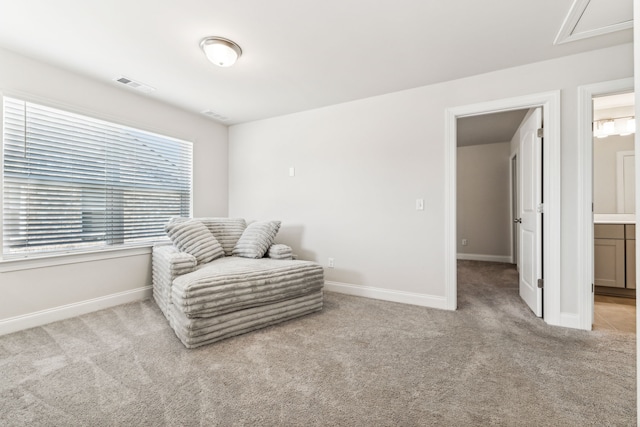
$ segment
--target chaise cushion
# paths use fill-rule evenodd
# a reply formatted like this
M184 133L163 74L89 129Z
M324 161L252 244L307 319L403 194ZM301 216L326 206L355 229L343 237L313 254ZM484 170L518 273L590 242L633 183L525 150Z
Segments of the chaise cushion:
M171 300L173 305L188 318L212 317L235 311L286 300L322 290L324 284L323 269L320 265L309 261L287 260L274 261L267 258L253 259L238 257L224 257L187 274L175 277L171 291Z
M233 249L233 255L248 258L262 258L266 253L273 242L280 227L281 221L262 221L249 224L244 231Z
M203 264L224 256L224 251L221 245L205 225L198 220L193 219L184 221L179 219L170 221L165 227L165 230L176 247L181 251L193 255L196 259L198 264Z

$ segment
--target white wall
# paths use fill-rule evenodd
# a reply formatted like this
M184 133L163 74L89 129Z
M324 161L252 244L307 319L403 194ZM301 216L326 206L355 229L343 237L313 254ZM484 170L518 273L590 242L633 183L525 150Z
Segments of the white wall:
M198 216L211 215L226 216L228 212L227 127L200 116L186 112L154 100L152 95L146 96L115 87L115 83L97 81L0 49L0 92L6 95L27 96L34 100L104 119L194 142L194 214ZM150 254L144 254L53 266L38 266L20 271L0 262L0 312L0 333L5 332L132 299L150 295Z
M457 251L461 258L505 262L511 262L511 246L510 163L511 150L510 142L457 147ZM468 245L462 247L461 239L467 239Z
M229 166L229 214L255 219L279 218L284 222L279 239L291 244L302 257L326 264L328 257L335 257L336 268L325 270L328 281L351 284L350 289L364 288L373 296L407 295L408 299L437 307L445 296L444 212L445 160L444 125L446 108L557 90L562 90L562 161L561 309L562 313L578 313L576 263L578 159L573 155L577 147L577 86L628 77L633 74L633 44L626 44L610 48L371 98L281 117L230 127ZM415 211L415 198L425 198L425 211ZM289 166L296 166L296 177L288 177Z
M594 214L603 214L622 213L617 211L617 153L624 151L634 151L634 135L620 136L619 134L605 138L594 138L593 154L594 152L593 172Z

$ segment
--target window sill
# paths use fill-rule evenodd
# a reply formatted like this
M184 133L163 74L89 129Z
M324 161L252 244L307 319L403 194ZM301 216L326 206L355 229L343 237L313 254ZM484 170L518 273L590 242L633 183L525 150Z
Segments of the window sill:
M125 257L151 254L154 245L166 244L163 241L154 243L146 243L145 245L103 249L95 251L89 251L46 255L35 257L29 257L0 260L0 273L51 267L55 266L98 261Z

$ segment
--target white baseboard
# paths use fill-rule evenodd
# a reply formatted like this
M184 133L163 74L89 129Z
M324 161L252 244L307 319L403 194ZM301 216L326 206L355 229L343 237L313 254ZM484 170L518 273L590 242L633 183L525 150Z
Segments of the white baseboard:
M448 309L447 302L445 297L422 294L400 291L364 286L350 284L330 281L325 281L325 290L340 293L357 296L388 301L408 304L441 309Z
M44 325L50 323L126 303L142 300L150 297L152 293L152 286L146 286L131 290L66 305L23 315L0 320L0 335L3 335L22 330Z
M470 260L490 262L512 263L512 259L511 256L491 255L477 254L457 253L457 260Z

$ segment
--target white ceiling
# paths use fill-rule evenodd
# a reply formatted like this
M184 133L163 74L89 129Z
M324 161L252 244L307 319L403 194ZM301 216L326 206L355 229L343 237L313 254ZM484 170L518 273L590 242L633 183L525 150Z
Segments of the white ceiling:
M464 117L457 120L457 146L459 147L506 142L510 141L524 118L528 110L524 109L484 115L468 117Z
M633 107L635 104L635 94L632 92L618 94L595 97L593 101L594 110L596 111L615 108L626 107Z
M112 78L125 76L155 88L148 96L197 113L207 110L229 118L225 123L232 124L296 112L435 83L632 41L632 31L628 30L560 45L553 42L574 0L464 0L446 1L424 0L325 0L321 1L289 0L101 0L0 0L0 47L57 65L114 85ZM214 35L232 39L242 47L243 55L234 67L218 68L208 62L198 46L202 38Z

